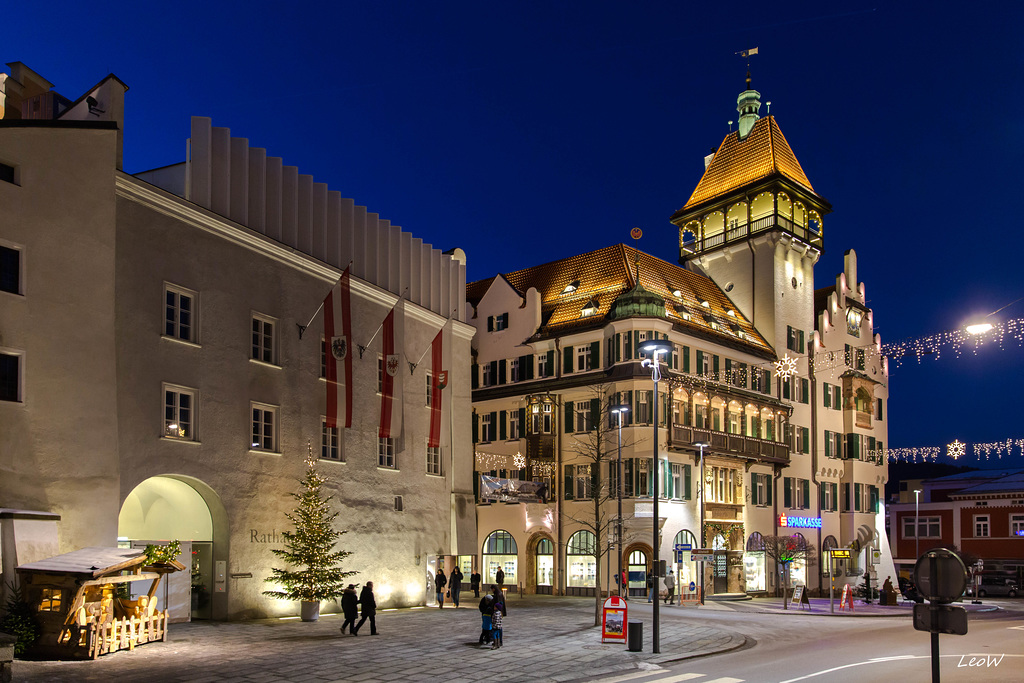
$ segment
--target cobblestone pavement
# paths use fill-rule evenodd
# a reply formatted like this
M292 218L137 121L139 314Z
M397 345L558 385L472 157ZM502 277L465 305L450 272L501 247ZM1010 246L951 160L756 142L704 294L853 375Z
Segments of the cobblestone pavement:
M509 613L504 622L505 644L499 651L477 646L481 623L475 600L467 598L460 609L430 607L380 612L377 617L379 636L371 636L367 623L358 637L339 634L340 616L323 616L315 623L279 619L239 622L198 622L171 625L168 642L142 645L132 652L122 651L85 662L38 662L17 660L14 664L14 681L127 681L260 683L274 681L314 682L327 681L443 681L449 683L488 681L564 681L634 671L646 664L658 664L735 649L751 643L743 634L702 625L696 609L667 606L660 611L660 655L651 654L652 608L645 602L637 602L627 618L643 622L644 651L630 653L622 643L600 643L600 629L593 627L594 599L541 596L509 597Z

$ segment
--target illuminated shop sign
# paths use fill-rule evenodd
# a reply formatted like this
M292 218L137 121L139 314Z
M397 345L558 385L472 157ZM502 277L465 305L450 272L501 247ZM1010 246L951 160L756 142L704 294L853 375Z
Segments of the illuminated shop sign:
M779 519L779 527L804 528L821 528L823 520L819 517L797 517L781 515Z

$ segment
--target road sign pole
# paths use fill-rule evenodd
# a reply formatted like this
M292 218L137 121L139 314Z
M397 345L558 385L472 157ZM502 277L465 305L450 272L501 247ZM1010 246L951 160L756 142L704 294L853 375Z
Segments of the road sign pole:
M835 584L834 580L835 562L832 552L829 550L828 555L829 570L830 592L830 613L834 613L834 588Z

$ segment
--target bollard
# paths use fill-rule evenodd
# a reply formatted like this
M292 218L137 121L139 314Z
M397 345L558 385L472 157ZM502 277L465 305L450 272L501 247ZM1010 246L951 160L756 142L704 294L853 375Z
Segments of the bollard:
M638 620L630 620L627 626L627 637L628 651L635 652L639 652L643 650L643 622Z

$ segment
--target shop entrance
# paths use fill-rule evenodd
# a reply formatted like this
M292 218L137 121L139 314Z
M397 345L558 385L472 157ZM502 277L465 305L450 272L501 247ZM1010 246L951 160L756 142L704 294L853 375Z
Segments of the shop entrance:
M148 478L134 488L124 500L119 514L118 529L119 545L136 548L178 540L182 546L178 560L188 569L168 575L159 590L159 609L168 609L170 621L224 618L226 611L226 580L224 568L226 564L226 516L217 496L210 488L198 480L170 475ZM145 594L149 588L148 582L132 582L132 591Z

